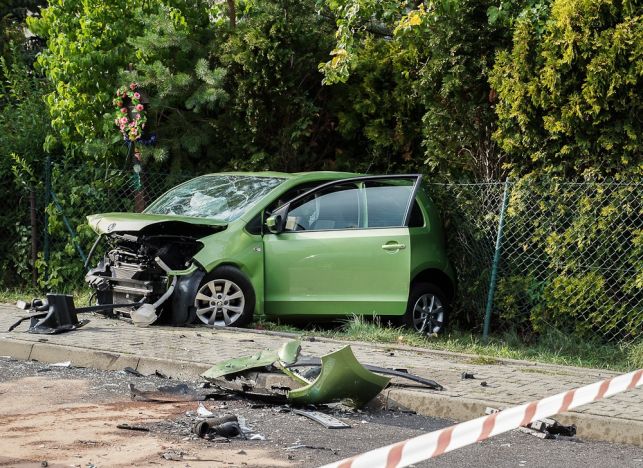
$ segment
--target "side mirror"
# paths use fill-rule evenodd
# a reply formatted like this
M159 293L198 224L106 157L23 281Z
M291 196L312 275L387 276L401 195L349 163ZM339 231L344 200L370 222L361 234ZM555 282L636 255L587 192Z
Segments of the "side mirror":
M277 234L281 232L282 230L280 228L282 224L282 218L281 216L277 214L278 215L271 215L271 216L267 218L265 223L267 228L270 233Z

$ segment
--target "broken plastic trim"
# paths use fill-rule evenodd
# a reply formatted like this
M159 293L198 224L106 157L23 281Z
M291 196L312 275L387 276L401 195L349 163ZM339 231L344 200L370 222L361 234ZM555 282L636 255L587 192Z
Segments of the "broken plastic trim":
M404 371L379 367L367 364L363 364L364 367L370 371L377 373L405 379L418 383L435 390L444 390L443 386L433 380L424 378ZM301 357L295 363L287 365L286 368L301 367L306 367L321 366L321 359L314 357Z
M258 368L270 366L280 361L285 365L294 364L297 360L301 347L301 343L297 340L292 340L283 344L281 348L277 351L271 350L265 350L250 356L236 358L218 363L202 374L202 377L210 380Z
M337 351L326 355L321 358L322 366L320 375L313 382L306 386L289 392L287 396L292 403L299 405L327 403L345 400L349 400L354 407L359 407L367 403L376 396L388 385L390 378L381 376L371 372L360 364L355 357L349 345Z
M269 350L262 351L252 356L233 359L216 364L202 375L206 379L215 381L223 377L228 381L233 376L255 369L272 366L278 368L296 382L305 386L295 390L288 389L286 396L289 401L299 405L326 403L345 400L355 406L361 406L369 401L388 385L390 378L378 375L370 371L359 363L348 346L326 355L321 358L321 372L314 381L310 382L288 368L298 361L301 345L299 341L295 340L284 343L279 351ZM244 389L244 384L240 383L240 388ZM225 382L228 388L230 382ZM249 391L245 393L250 395Z

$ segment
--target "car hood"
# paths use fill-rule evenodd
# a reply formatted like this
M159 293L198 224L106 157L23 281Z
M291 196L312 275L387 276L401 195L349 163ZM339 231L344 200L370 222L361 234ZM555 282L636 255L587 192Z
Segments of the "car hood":
M139 213L116 212L114 213L104 213L87 216L87 221L90 226L96 233L101 234L116 232L137 232L149 226L161 223L183 223L191 225L225 227L227 223L214 219L182 216Z

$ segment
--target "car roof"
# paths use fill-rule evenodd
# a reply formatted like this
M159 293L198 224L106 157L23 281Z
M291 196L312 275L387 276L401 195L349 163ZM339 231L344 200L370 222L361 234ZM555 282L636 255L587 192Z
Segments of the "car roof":
M228 172L223 172L204 174L201 176L232 175L262 177L271 177L289 179L304 178L306 179L320 176L324 178L333 178L334 175L337 179L359 176L363 174L335 171L314 171L290 173L285 172L269 171L242 172L240 171L230 171Z

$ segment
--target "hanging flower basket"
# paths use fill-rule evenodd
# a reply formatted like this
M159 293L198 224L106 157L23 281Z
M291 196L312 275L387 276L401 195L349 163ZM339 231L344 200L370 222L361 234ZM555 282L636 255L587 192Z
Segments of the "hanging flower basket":
M123 136L126 141L136 142L142 139L145 130L147 119L143 99L137 83L133 82L128 86L124 86L118 89L113 103L116 109L114 122L119 128Z

